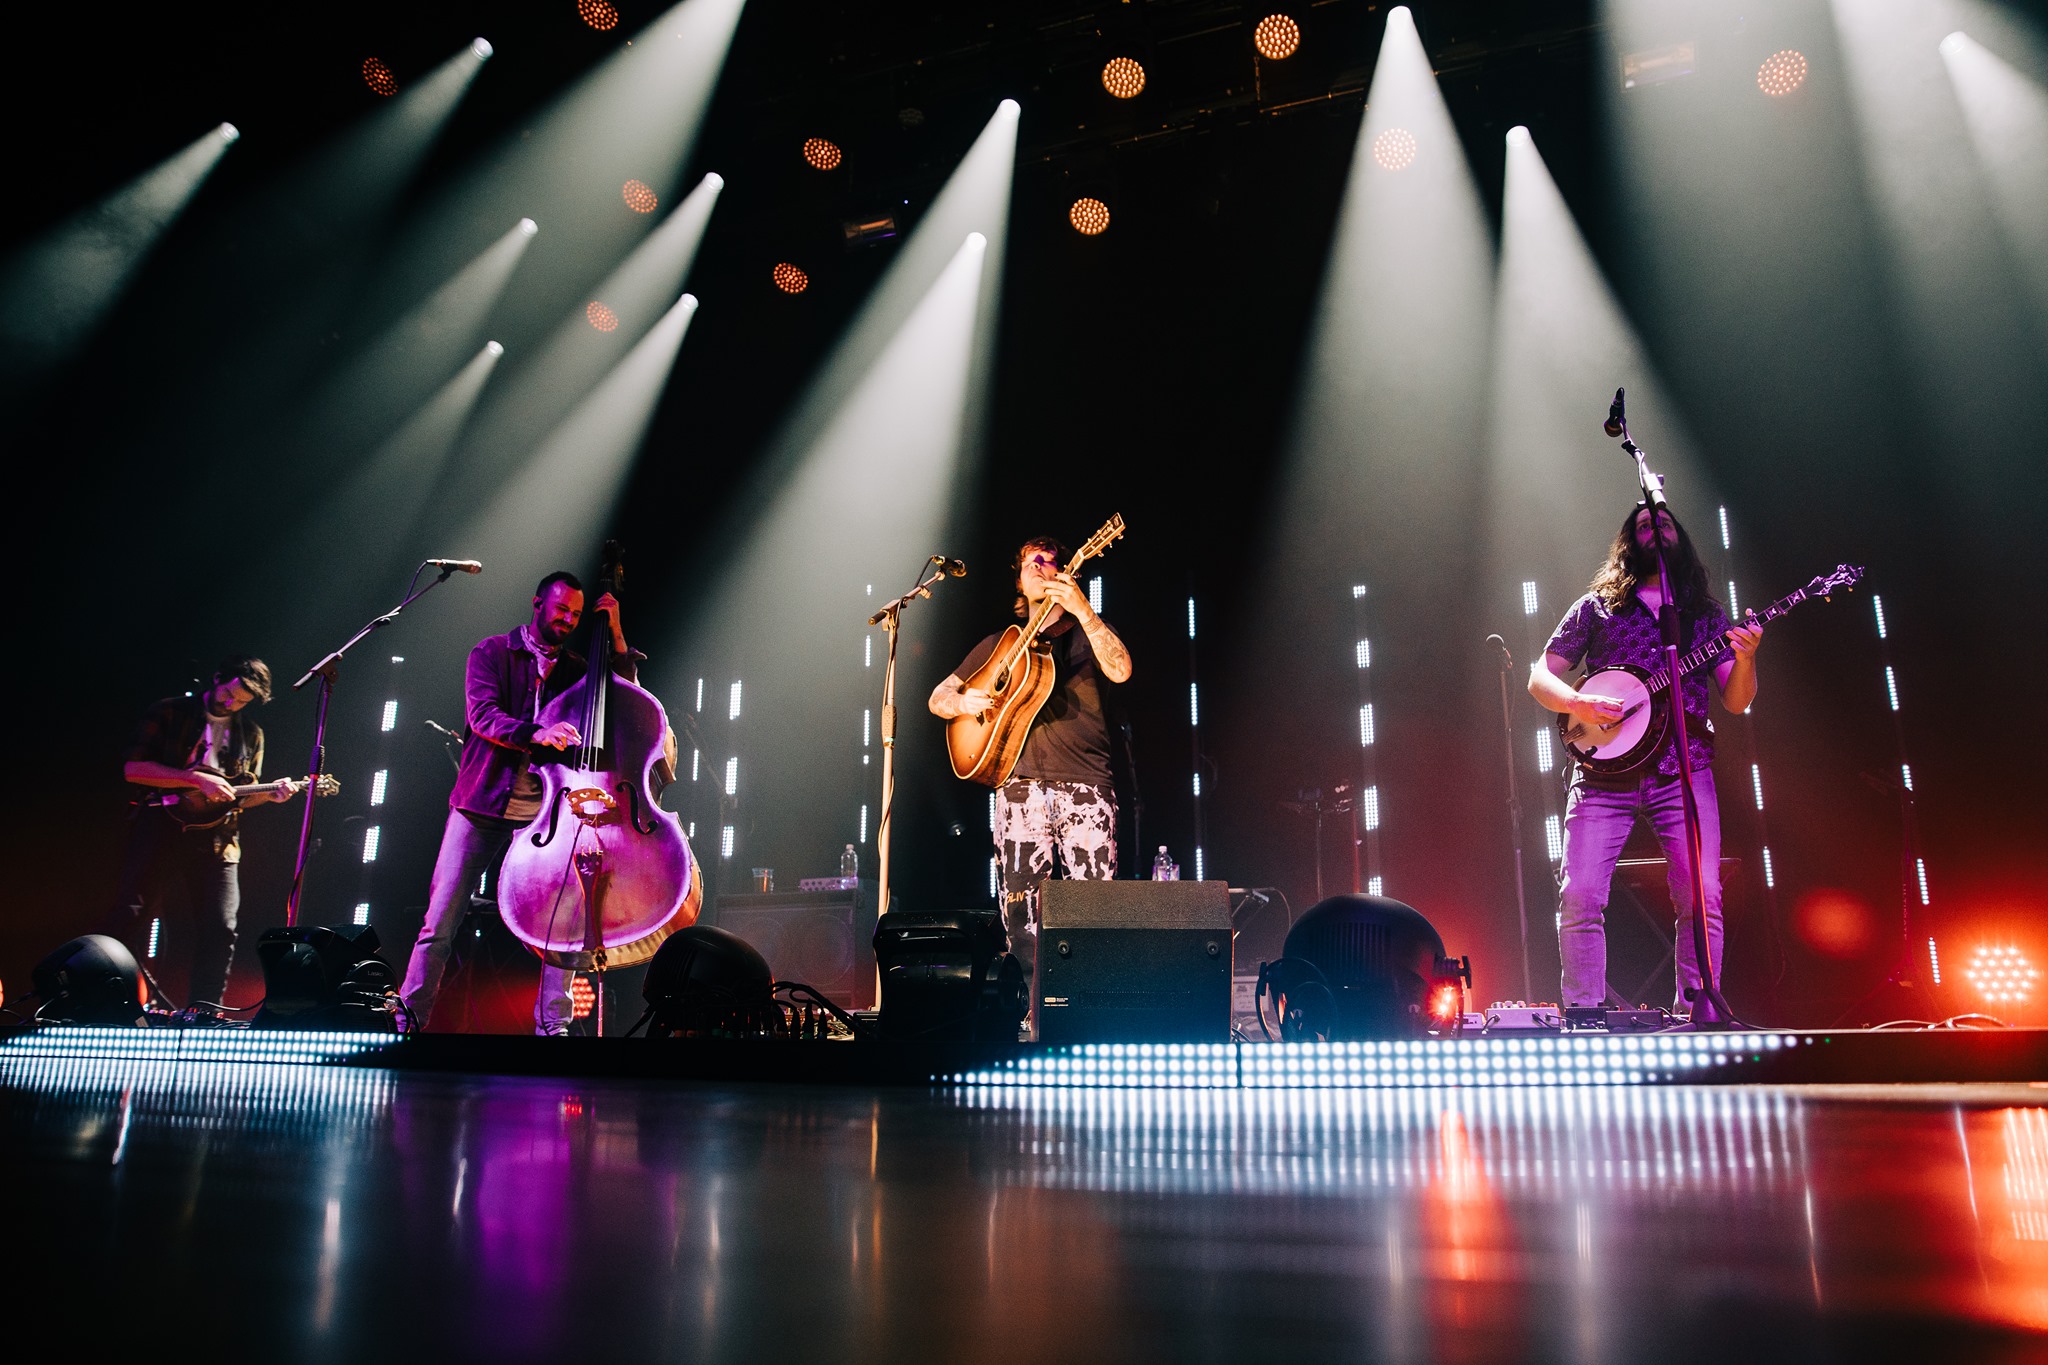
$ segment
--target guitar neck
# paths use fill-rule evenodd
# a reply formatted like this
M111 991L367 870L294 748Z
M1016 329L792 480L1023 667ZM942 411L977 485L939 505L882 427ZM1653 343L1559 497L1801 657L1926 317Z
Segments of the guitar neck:
M1729 630L1724 630L1678 658L1678 673L1681 678L1717 659L1728 647ZM1756 624L1765 624L1784 616L1810 596L1806 589L1799 589L1772 603L1762 611L1753 613ZM1649 677L1648 688L1653 694L1667 688L1671 681L1668 671L1660 669Z

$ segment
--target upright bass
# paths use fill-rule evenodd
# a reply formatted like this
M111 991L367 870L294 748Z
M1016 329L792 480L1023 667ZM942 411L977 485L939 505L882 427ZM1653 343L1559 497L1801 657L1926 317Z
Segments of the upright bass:
M599 972L648 960L668 935L694 923L700 913L703 886L685 834L677 816L657 806L651 781L669 729L665 712L653 694L612 672L612 634L604 622L594 621L587 674L544 706L537 720L542 727L564 720L574 724L582 741L555 759L535 758L543 789L539 812L511 841L499 879L499 907L507 928L551 965L570 970ZM616 594L623 579L619 545L608 541L597 591Z

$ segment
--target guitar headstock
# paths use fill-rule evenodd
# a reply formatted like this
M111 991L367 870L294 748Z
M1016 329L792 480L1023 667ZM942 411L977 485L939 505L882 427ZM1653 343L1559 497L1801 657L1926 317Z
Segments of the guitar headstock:
M1099 555L1125 533L1125 523L1120 514L1114 514L1089 538L1075 555L1066 570L1071 573L1089 558Z
M320 797L332 797L339 793L340 785L337 777L330 773L323 773L315 785L314 794Z
M1807 595L1828 599L1834 591L1851 589L1863 577L1865 570L1860 566L1838 564L1833 572L1815 577L1807 586Z

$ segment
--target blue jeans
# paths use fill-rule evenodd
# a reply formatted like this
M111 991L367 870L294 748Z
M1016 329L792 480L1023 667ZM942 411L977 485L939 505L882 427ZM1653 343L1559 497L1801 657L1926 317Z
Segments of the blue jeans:
M1667 866L1667 883L1675 910L1675 1011L1690 1013L1689 992L1700 985L1692 927L1692 894L1680 779L1653 772L1629 787L1593 786L1575 772L1566 807L1559 921L1563 1005L1567 1008L1603 1006L1608 995L1604 919L1614 869L1636 817L1646 819L1662 847ZM1716 790L1710 769L1695 769L1693 789L1700 816L1702 878L1710 955L1719 985L1723 935L1720 872L1721 835Z
M433 874L426 917L411 955L401 997L414 1029L423 1029L427 1024L472 893L482 877L520 827L507 822L482 819L451 808ZM535 1033L542 1035L565 1034L573 1018L572 972L543 963L535 1009Z

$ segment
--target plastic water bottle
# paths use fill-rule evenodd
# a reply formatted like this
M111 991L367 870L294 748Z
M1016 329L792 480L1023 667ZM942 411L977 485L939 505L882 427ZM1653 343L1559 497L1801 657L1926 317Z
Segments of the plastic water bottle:
M1158 849L1152 868L1152 879L1156 881L1170 881L1179 880L1179 868L1170 855L1167 846L1161 845Z
M856 849L852 843L848 843L844 847L839 864L839 875L842 882L849 886L858 882L858 857Z

